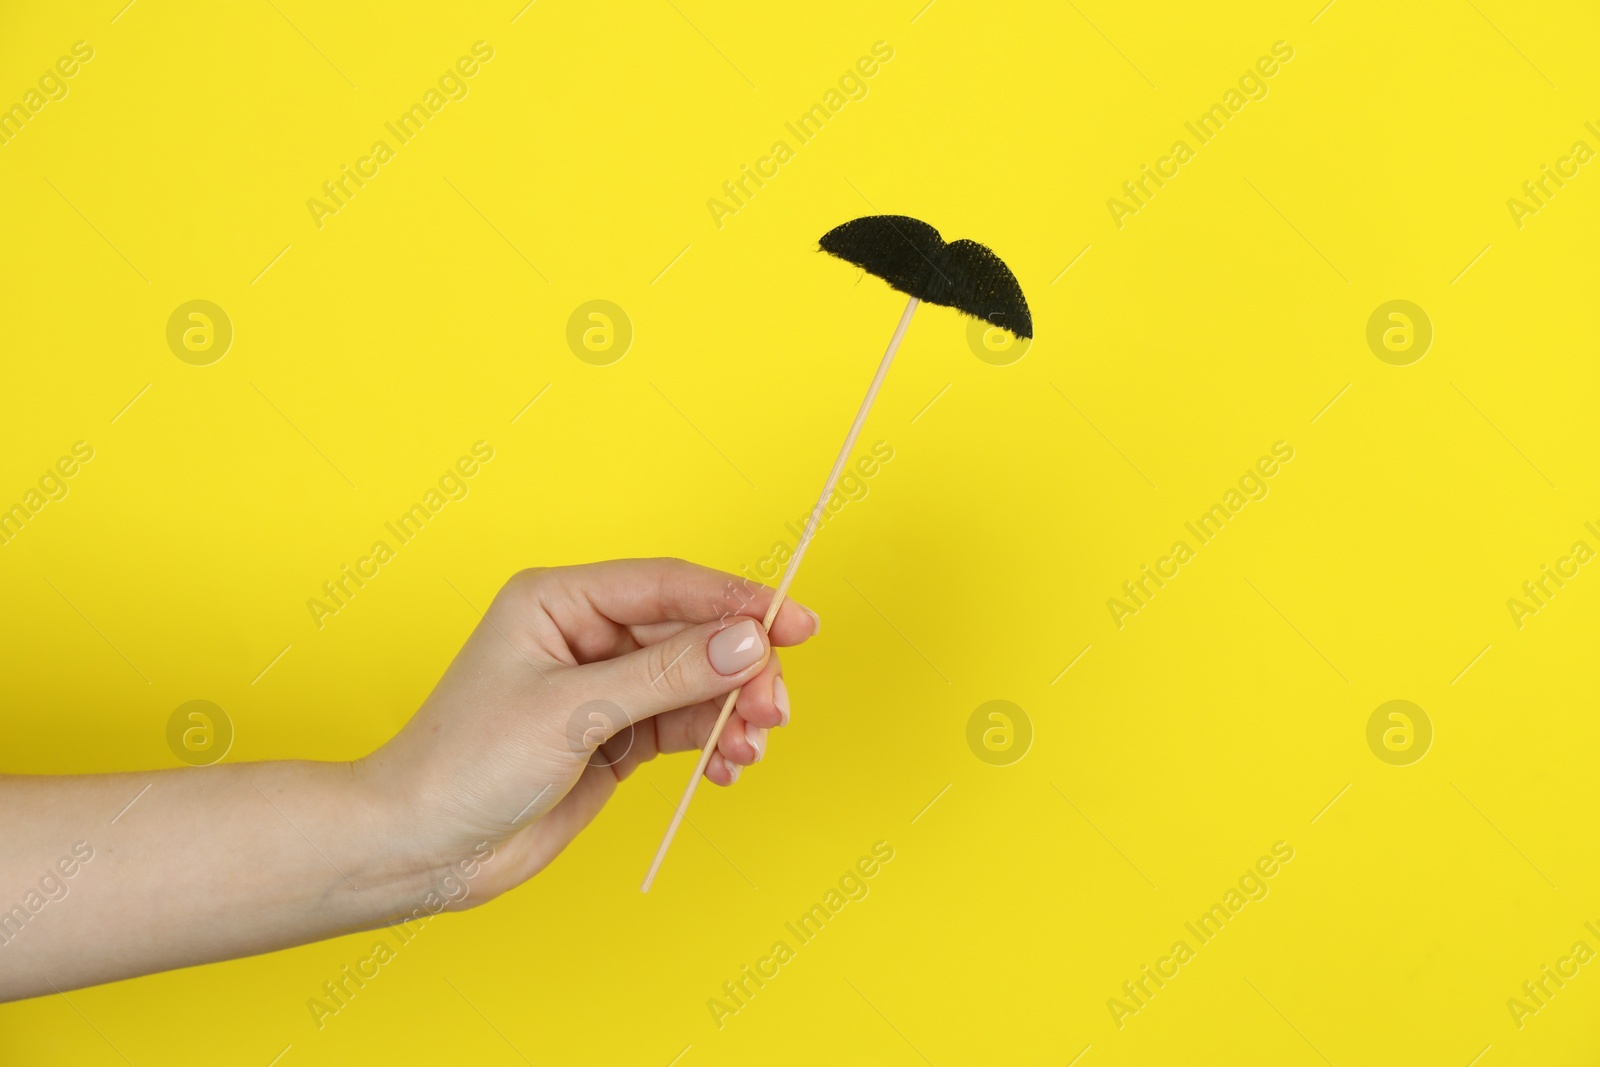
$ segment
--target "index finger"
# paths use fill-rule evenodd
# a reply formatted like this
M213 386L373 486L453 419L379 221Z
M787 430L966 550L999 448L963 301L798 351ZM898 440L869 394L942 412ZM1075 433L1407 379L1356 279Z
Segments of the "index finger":
M539 572L540 600L557 599L571 607L586 607L618 625L641 628L666 623L692 625L740 615L763 619L776 592L772 588L738 575L671 558L614 560L557 568ZM818 618L791 597L786 597L769 631L773 645L795 645L818 631Z

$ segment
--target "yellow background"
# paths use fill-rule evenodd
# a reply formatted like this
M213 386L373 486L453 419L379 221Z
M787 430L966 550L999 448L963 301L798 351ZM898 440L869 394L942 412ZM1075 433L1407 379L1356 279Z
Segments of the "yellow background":
M434 922L319 1032L305 1002L371 946L372 934L0 1008L0 1058L9 1064L675 1063L1438 1064L1589 1064L1600 1051L1600 965L1590 964L1519 1030L1505 1003L1600 921L1593 706L1600 577L1591 563L1519 630L1505 603L1597 521L1594 257L1600 182L1593 163L1519 229L1505 203L1600 121L1592 7L1508 2L1159 5L832 4L784 10L686 0L607 7L540 0L431 10L259 0L223 5L10 5L0 37L0 101L19 99L80 38L96 55L0 154L5 385L0 401L0 500L15 501L78 439L96 456L0 555L7 772L75 772L171 766L166 717L191 698L217 702L237 730L229 760L356 757L384 741L418 705L503 579L521 566L670 553L734 570L757 561L809 505L904 299L814 248L830 226L873 211L911 214L997 249L1027 290L1038 338L1019 363L980 362L956 312L920 311L865 435L896 455L819 538L795 589L826 621L819 641L785 658L795 719L732 792L704 791L652 895L636 889L690 759L649 765L551 871L484 908ZM470 489L319 632L304 604L480 438L497 450ZM1120 630L1105 604L1280 439L1296 449L1269 487ZM1296 854L1214 942L1119 1030L1106 1005L1278 840ZM880 839L896 857L721 1030L706 1005ZM322 229L305 206L480 39L495 58ZM1295 58L1120 230L1105 205L1281 39ZM619 363L593 367L567 349L567 317L591 298L625 307L636 337ZM1419 363L1391 367L1366 347L1367 317L1391 298L1424 307L1436 338ZM191 367L166 347L167 317L192 298L224 307L236 337L219 363ZM1367 747L1367 718L1390 698L1418 703L1436 734L1421 762L1391 767ZM1023 707L1035 734L1023 760L991 767L968 750L967 717L992 698ZM809 145L784 130L880 39L895 53ZM719 230L705 202L782 138L796 157Z

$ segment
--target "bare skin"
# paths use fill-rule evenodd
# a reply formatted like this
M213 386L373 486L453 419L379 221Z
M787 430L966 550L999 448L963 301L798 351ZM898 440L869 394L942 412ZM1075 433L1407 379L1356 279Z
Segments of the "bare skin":
M521 572L506 584L422 707L395 737L365 758L346 763L283 761L106 775L0 777L0 1000L20 999L190 965L245 956L483 903L539 873L593 819L625 777L656 754L700 749L708 737L723 695L742 685L743 692L704 774L724 787L764 754L769 730L788 722L788 700L774 646L795 646L818 632L817 617L787 600L767 636L759 625L773 592L734 576L675 560L629 560Z

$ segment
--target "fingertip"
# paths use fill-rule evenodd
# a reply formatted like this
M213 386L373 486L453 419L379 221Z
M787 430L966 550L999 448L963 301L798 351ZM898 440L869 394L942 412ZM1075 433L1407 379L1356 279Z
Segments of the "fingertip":
M737 767L755 762L760 757L750 740L750 728L742 712L731 717L719 738L717 752L728 765Z
M750 726L766 729L783 725L782 714L770 701L764 704L746 703L741 696L741 711Z
M751 726L769 728L782 725L782 714L775 700L774 689L779 674L775 663L769 663L769 671L748 683L741 693L738 712Z
M774 622L772 637L775 643L782 645L797 645L803 643L820 632L820 618L815 612L801 604L792 600L786 600Z
M716 785L723 787L731 786L738 776L738 767L726 760L720 751L713 754L708 762L704 775L706 779Z
M772 696L774 705L780 716L779 726L788 726L790 719L790 699L787 687L781 674L774 677Z

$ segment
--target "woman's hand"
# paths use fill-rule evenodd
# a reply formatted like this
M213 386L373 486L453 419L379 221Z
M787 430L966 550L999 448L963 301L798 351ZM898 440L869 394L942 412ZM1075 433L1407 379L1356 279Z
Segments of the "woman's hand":
M794 646L819 631L818 617L791 600L783 604L768 636L759 625L774 593L743 579L675 559L617 561L521 572L508 582L418 713L396 737L355 766L358 780L401 813L415 834L416 859L442 872L489 842L495 859L481 866L459 907L482 902L540 872L594 817L623 778L658 753L700 749L705 744L727 692L744 687L704 774L724 787L765 753L769 730L788 723L789 703L778 658L769 645Z
M398 735L367 758L351 763L280 761L84 776L0 776L0 822L8 828L0 859L0 1001L272 950L466 907L510 889L542 869L589 822L632 768L659 753L701 748L727 692L745 686L705 774L724 786L764 753L768 730L789 720L779 663L760 624L774 593L736 578L675 560L637 560L522 572L506 585L415 717ZM795 645L817 632L817 617L788 601L774 620L770 644Z

